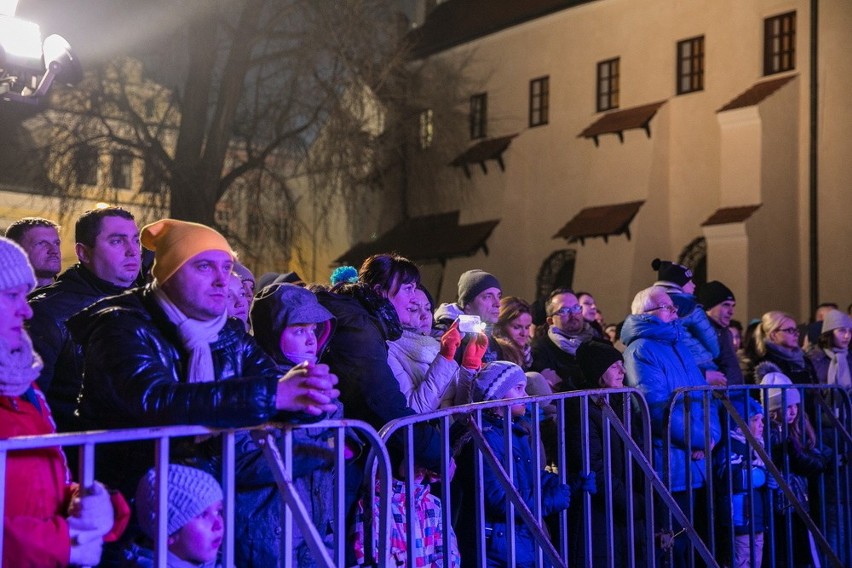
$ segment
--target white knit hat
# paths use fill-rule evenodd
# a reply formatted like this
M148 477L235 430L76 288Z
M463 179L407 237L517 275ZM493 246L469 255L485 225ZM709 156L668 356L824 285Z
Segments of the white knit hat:
M781 409L782 405L782 398L786 406L801 403L801 396L799 390L795 388L775 389L767 389L768 403L768 407L770 411ZM765 368L768 372L762 375L760 385L792 386L793 384L788 377L779 371L772 371L771 367L778 368L771 364L764 363L759 366Z
M216 502L223 500L223 493L219 484L210 474L192 467L171 464L168 469L168 510L167 529L168 535L174 534L195 517L199 515ZM140 527L149 538L156 539L157 533L157 525L155 514L157 506L155 486L156 478L156 469L152 469L140 480L136 494L136 509Z
M35 278L33 270L30 264L26 253L18 244L11 240L0 236L0 290L4 290L24 284L28 285L28 291L32 290L35 286Z

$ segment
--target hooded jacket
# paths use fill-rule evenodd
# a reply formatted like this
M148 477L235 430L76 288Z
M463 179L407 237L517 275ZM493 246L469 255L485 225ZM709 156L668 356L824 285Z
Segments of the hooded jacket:
M101 279L81 264L76 264L63 272L53 284L33 291L29 299L34 314L27 324L34 350L43 358L44 366L38 380L39 386L44 393L52 410L59 432L82 429L74 414L83 376L83 356L81 347L74 343L65 323L70 317L104 297L121 294L128 289Z
M669 433L671 442L669 456L671 476L670 491L682 491L687 489L687 467L692 469L692 488L702 487L705 482L705 460L693 460L690 455L694 451L710 452L705 445L704 423L709 425L711 440L720 441L721 432L716 401L711 399L709 406L709 415L705 416L704 407L701 396L693 396L690 403L690 422L685 421L685 403L682 395L673 406L669 419L669 432L664 431L667 411L675 389L683 387L706 387L707 383L689 351L681 342L683 331L676 321L667 323L650 314L628 315L622 329L621 338L627 347L624 353L625 365L629 383L642 391L649 406L653 440L654 462L658 474L663 480L667 479L663 461L664 453L664 439ZM690 446L686 445L688 436Z

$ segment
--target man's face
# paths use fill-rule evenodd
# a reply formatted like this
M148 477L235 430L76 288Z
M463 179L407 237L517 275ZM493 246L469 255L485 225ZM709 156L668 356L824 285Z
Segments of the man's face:
M596 321L597 317L597 306L594 297L588 294L584 294L579 298L579 302L583 309L583 317L585 321L590 322Z
M568 335L576 335L581 332L585 324L582 312L582 307L579 303L577 297L573 294L567 293L558 295L553 298L547 320L549 324L555 327Z
M56 229L48 226L35 226L25 232L20 243L22 247L26 252L37 278L42 279L51 279L57 275L61 268L61 261L60 238Z
M233 258L228 252L216 250L210 250L197 254L184 264L161 286L175 305L189 318L205 321L219 317L225 312L228 299L228 286L233 265Z
M733 318L735 307L735 301L727 300L707 310L707 314L718 323L721 327L728 327Z
M645 312L654 315L664 322L668 323L678 319L677 311L672 300L666 292L659 292L652 295L649 309Z
M81 243L77 243L77 255L83 265L94 273L98 278L110 282L116 286L127 287L131 286L138 276L141 266L141 248L138 230L134 221L116 216L108 216L101 219L101 226L93 247L89 247Z
M496 323L499 317L500 303L502 293L500 289L495 287L485 289L481 292L470 302L463 309L464 313L468 315L476 315L480 317L481 321L487 324L492 324Z

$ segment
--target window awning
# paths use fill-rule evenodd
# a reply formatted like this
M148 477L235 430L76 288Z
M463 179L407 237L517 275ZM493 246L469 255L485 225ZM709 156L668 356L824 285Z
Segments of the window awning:
M552 238L565 238L569 243L579 241L583 245L586 238L602 237L606 243L609 237L624 234L630 239L629 225L645 201L635 201L626 203L584 208L559 230Z
M726 224L742 222L748 219L762 205L751 205L749 206L731 207L721 208L716 211L705 221L700 226L706 226Z
M486 242L500 220L493 220L459 226L459 211L412 218L403 221L373 241L358 243L334 261L337 264L349 264L357 266L372 254L395 252L415 262L445 262L447 259L473 255L481 249L488 253Z
M633 129L644 129L650 139L650 122L658 110L666 102L665 100L641 106L608 112L602 116L579 134L579 138L592 138L597 146L599 142L599 136L606 134L616 134L623 144L623 131Z
M519 134L513 134L507 136L483 140L470 147L452 161L449 165L463 168L465 175L469 178L471 177L470 164L479 164L484 174L487 174L486 162L489 160L495 160L498 164L502 172L505 171L505 165L502 158L503 154L508 148L512 140Z
M717 111L717 113L740 108L757 105L793 79L798 75L792 75L761 82L754 85L736 97Z

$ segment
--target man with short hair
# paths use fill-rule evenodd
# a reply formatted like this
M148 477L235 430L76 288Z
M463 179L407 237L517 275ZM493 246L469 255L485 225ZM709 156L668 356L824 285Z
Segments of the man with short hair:
M492 361L503 359L502 349L493 337L491 329L499 317L502 288L497 278L491 274L479 269L475 269L464 272L460 277L458 283L458 302L451 304L442 304L435 312L436 328L446 331L460 315L467 315L478 316L483 324L487 326L484 331L488 338L488 345L482 360L483 365ZM470 340L476 337L476 333L464 333L460 348L456 350L455 358L460 364L466 347Z
M13 223L6 229L5 236L18 244L24 249L33 268L36 278L36 288L47 286L53 283L61 268L61 242L58 231L60 227L52 221L38 217L25 217Z
M151 283L119 296L105 298L70 319L68 325L76 342L84 346L85 374L78 405L81 422L87 427L101 429L179 425L201 425L220 428L236 428L269 422L314 417L336 410L336 379L326 365L304 362L282 375L274 362L246 332L242 322L227 315L228 284L236 257L223 235L203 225L166 218L142 228L141 240L146 248L155 251ZM154 463L154 452L143 443L111 444L97 453L99 476L131 496L137 482ZM202 469L216 472L221 463L221 440L176 440L172 442L172 460L190 460ZM275 484L265 463L257 463L260 451L238 448L238 459L250 453L255 459L236 472L238 485L251 478L255 484ZM252 540L273 530L259 522L248 530ZM237 558L237 566L251 566L251 558ZM245 510L239 510L239 518L249 517Z
M739 385L744 384L744 379L734 345L730 325L733 318L736 302L733 292L729 288L719 281L712 281L703 285L698 291L698 300L703 306L710 322L716 333L719 345L719 355L714 359L719 371L723 373L727 380L727 385Z
M572 289L558 288L550 294L545 304L548 328L547 334L539 337L532 343L532 371L541 372L556 391L565 391L576 390L583 381L582 372L576 360L576 351L580 344L592 340L595 336L593 329L583 317L582 307Z
M83 360L80 347L73 342L65 324L71 316L102 298L119 294L139 282L141 264L139 234L133 215L121 207L106 207L85 212L77 221L75 227L75 249L79 262L60 274L56 282L31 294L30 301L34 314L28 326L35 350L42 356L44 366L37 382L45 394L53 412L58 432L79 430L74 411L82 382Z

